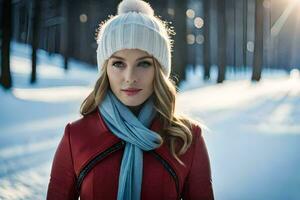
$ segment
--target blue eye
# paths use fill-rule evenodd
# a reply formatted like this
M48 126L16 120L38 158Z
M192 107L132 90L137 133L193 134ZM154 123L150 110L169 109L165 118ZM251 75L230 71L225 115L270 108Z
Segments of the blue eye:
M117 68L119 68L124 67L123 63L121 61L117 61L115 62L111 65Z
M143 61L139 63L139 66L145 67L145 68L150 66L153 65L149 62L147 61Z

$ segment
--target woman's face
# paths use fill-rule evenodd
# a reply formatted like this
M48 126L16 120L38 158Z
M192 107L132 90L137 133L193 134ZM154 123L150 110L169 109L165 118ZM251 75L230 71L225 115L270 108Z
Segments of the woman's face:
M136 106L140 105L147 100L148 97L150 97L153 91L154 70L155 70L153 61L152 57L147 52L137 49L125 49L119 51L115 53L109 58L107 68L107 74L109 81L110 87L115 95L121 102L127 106Z

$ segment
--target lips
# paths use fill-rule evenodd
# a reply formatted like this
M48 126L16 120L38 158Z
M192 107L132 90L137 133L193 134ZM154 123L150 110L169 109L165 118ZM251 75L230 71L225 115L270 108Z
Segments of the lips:
M141 91L143 89L133 88L129 88L121 90L126 93L128 96L132 96L135 95Z

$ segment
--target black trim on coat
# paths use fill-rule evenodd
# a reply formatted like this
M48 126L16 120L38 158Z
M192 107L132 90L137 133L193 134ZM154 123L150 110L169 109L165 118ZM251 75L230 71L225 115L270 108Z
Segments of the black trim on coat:
M87 174L91 171L94 166L106 157L112 153L120 149L124 146L125 146L125 143L124 140L113 145L104 151L100 153L97 155L84 166L80 172L77 178L76 186L79 194L80 190L80 188L83 181L83 180Z
M161 162L164 167L170 174L174 180L175 182L177 194L177 198L175 199L178 199L179 191L179 181L178 176L175 171L169 163L164 159L156 152L153 150L151 151L150 151L155 157L159 162Z
M120 141L122 142L119 142L106 149L105 151L101 152L97 155L84 166L81 170L77 178L76 185L77 191L79 197L80 191L80 189L83 181L86 176L92 169L95 166L101 161L108 156L114 152L118 151L120 149L125 146L125 141ZM156 152L153 150L151 151L149 151L164 167L170 174L174 180L175 182L177 194L177 198L178 198L179 192L179 181L178 176L175 171L169 163Z

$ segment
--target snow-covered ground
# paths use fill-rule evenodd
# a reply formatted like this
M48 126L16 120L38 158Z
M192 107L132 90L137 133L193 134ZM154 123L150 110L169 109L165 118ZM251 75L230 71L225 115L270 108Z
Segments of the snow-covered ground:
M290 74L280 71L264 71L262 81L258 83L251 83L249 70L236 74L228 73L229 80L222 84L204 83L198 78L201 72L197 67L194 73L191 69L187 75L188 81L181 85L181 92L178 99L178 107L180 111L202 121L206 126L204 135L210 156L214 191L217 200L263 200L267 199L282 200L293 200L300 199L300 100L300 78L299 71L295 70ZM38 84L34 86L28 85L30 73L30 61L29 56L30 50L27 46L13 43L12 67L14 86L11 94L0 89L0 199L45 199L46 192L53 155L67 122L72 121L78 118L80 104L92 89L97 76L97 71L82 63L71 61L69 71L65 72L62 68L62 58L58 55L49 55L43 51L39 51ZM212 76L215 80L216 71L212 69Z

